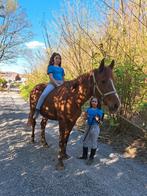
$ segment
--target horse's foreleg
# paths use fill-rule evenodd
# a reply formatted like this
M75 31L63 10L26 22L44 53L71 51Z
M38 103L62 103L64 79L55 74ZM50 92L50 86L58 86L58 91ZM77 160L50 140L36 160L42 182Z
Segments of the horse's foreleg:
M69 139L70 133L71 132L73 127L75 123L75 122L70 123L72 122L70 122L67 126L67 128L64 133L64 138L65 142L64 147L64 159L67 159L71 157L67 154L67 152L66 151L68 139Z
M35 143L34 142L35 134L34 135L35 130L36 120L34 119L32 119L32 129L31 142Z
M42 143L44 147L49 147L48 143L46 142L45 135L45 130L48 119L43 117L41 123L40 122L41 126L41 143Z
M64 137L64 142L65 140L64 146L64 150L63 159L69 159L70 157L67 153L66 151L68 139L70 134L71 130L66 130L64 134L65 134Z
M56 166L56 169L61 170L65 169L64 168L64 164L63 162L64 156L64 144L65 146L64 137L64 132L60 132L59 139L59 151L58 158L58 162Z
M59 129L60 133L59 142L59 151L58 160L57 169L64 169L64 165L63 160L65 159L67 159L71 156L67 155L66 150L68 139L71 131L74 125L74 123L69 125L68 127L65 127L65 123L62 122L61 124L59 121Z
M65 141L64 133L66 129L65 130L65 125L66 125L64 121L59 121L59 147L58 162L56 168L56 169L61 170L65 169L64 168L64 165L63 161L64 157L64 153L65 149L64 151L65 147L64 149Z

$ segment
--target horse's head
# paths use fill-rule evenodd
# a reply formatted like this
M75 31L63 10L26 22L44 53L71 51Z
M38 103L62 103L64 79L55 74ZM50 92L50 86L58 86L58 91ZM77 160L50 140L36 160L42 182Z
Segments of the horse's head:
M113 75L112 73L114 65L114 61L113 59L110 65L106 67L103 59L100 64L99 68L95 70L94 75L93 73L93 78L95 85L94 83L95 92L98 96L100 94L103 99L104 104L108 107L110 112L112 113L117 112L118 108L119 109L121 102L120 104L120 100L115 88L113 81Z

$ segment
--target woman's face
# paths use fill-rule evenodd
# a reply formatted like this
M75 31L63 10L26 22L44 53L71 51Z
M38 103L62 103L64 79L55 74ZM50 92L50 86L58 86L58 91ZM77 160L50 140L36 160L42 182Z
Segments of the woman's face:
M98 104L97 98L96 100L95 98L91 100L91 103L92 107L96 108Z
M54 58L54 65L59 65L61 62L61 57L58 55L57 54Z

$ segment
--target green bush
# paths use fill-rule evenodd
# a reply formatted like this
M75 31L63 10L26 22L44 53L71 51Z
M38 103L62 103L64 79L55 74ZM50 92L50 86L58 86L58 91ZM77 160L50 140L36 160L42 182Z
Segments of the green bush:
M31 91L35 85L32 84L31 86L31 84L25 85L24 84L20 86L20 92L22 97L27 101L29 97Z
M41 71L36 70L34 71L33 72L33 73L29 75L28 76L26 83L20 86L20 92L22 96L25 100L28 100L29 96L31 91L34 87L35 86L40 83L45 83L49 82L49 78L47 74L46 73Z
M132 64L126 63L126 64L118 66L115 71L116 79L115 83L116 83L117 90L121 100L121 106L122 104L121 110L121 114L123 114L125 116L131 115L136 111L137 111L145 98L145 80L146 76L143 70L143 66L142 68Z
M0 85L6 83L8 82L3 78L0 78Z

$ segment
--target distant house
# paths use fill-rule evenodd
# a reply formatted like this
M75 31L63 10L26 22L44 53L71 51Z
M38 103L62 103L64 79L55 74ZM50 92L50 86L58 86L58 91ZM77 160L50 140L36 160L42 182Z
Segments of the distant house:
M3 78L8 81L14 81L17 74L18 73L12 72L0 72L0 77Z
M24 83L25 82L27 77L26 78L26 74L21 74L14 72L0 72L0 78L4 78L7 82L13 82L18 81Z
M21 81L21 78L20 74L17 74L15 77L15 81Z

